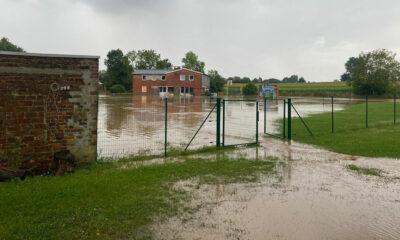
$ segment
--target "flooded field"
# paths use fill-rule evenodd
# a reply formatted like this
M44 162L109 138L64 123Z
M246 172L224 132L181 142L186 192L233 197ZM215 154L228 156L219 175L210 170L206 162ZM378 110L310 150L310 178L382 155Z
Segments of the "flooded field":
M165 121L167 118L167 135L168 149L185 148L215 105L216 100L206 97L180 97L169 99L166 117L165 112L165 102L159 97L124 95L126 96L99 96L98 144L98 153L100 157L118 157L132 155L155 154L162 154L164 150L165 132ZM255 100L251 101L226 101L225 106L225 145L252 143L256 141L256 134L262 135L264 124L263 101L259 103L260 120L258 124L258 133L256 133L256 114L257 110ZM209 146L216 146L216 113L214 109L188 148L193 149ZM283 100L278 101L267 101L266 122L266 129L268 133L280 134L279 126L273 122L283 118ZM330 111L330 103L322 99L315 100L309 99L300 99L296 101L296 106L303 115L314 113ZM335 110L340 110L344 104L335 104Z
M248 157L262 161L268 156L277 156L276 174L265 178L257 184L199 185L195 179L176 183L175 187L191 193L192 201L187 205L197 210L194 215L174 217L154 224L153 229L156 239L261 239L310 240L338 239L343 240L367 240L371 239L394 240L400 238L400 161L392 159L360 158L338 154L295 143L291 145L278 140L266 139L259 148L251 148L241 149L230 154L248 155ZM384 170L384 176L378 177L361 175L346 169L349 164L378 168Z
M357 157L339 154L294 142L290 144L273 138L263 136L264 117L262 102L259 107L260 115L259 129L260 147L242 148L227 152L232 158L245 156L253 160L262 161L273 156L276 162L274 174L264 176L258 184L240 184L210 185L198 183L196 179L192 179L175 183L174 188L191 193L191 201L187 202L187 207L195 210L193 214L183 214L167 219L156 219L151 229L156 239L248 239L307 240L363 240L376 239L389 240L400 239L400 161L393 159ZM104 156L124 156L128 154L153 153L162 153L164 136L165 105L161 99L137 98L129 96L119 97L102 96L100 100L99 112L99 155ZM171 100L168 106L168 147L181 147L188 143L216 102L208 98L188 98ZM231 101L226 105L226 143L237 143L254 141L256 132L255 119L256 104L252 102L241 102ZM304 116L308 114L331 111L331 104L323 99L295 99L295 104L298 111ZM280 126L275 122L283 117L283 101L267 101L266 128L269 133L280 134ZM215 114L211 114L191 146L192 148L215 145ZM357 173L348 169L350 164L362 167L376 168L382 171L382 176L370 176ZM137 162L127 167L135 167L148 164L161 164L172 159L156 159L151 161ZM340 110L346 105L354 102L345 99L334 106L336 111ZM218 158L214 154L204 155L192 156L196 158Z

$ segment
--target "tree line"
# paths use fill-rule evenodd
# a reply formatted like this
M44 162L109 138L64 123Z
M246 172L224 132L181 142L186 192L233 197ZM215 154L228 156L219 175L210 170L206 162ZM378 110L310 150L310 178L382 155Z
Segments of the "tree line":
M225 80L232 81L232 83L260 83L264 82L273 83L306 83L306 79L305 81L304 77L300 77L297 75L292 75L288 77L285 77L282 79L273 78L265 79L260 78L262 77L250 79L249 77L242 77L242 78L237 76L231 77L229 77Z
M396 58L395 53L385 49L378 49L370 52L362 52L356 57L350 57L345 64L346 71L340 77L341 81L349 83L352 87L354 93L360 95L375 95L400 94L400 63ZM153 50L146 50L130 51L125 54L119 48L108 52L107 57L104 62L107 69L100 72L100 80L108 90L117 92L132 91L132 74L135 69L173 69L173 65L168 58L162 58L160 54ZM221 92L227 80L232 80L233 83L258 83L266 81L269 83L305 83L305 79L296 75L292 75L283 79L269 78L269 79L242 77L234 76L226 79L219 74L217 70L210 70L206 73L210 76L210 92ZM189 50L182 59L183 67L205 73L205 63L199 60L198 56L193 52ZM24 49L11 42L3 36L0 40L0 51L26 52ZM248 86L250 90L255 88L252 86Z
M166 70L175 68L168 58L162 58L161 55L154 50L150 49L128 51L125 55L121 49L117 49L108 51L107 57L104 62L107 69L100 72L100 82L103 83L106 89L113 92L123 92L132 90L132 76L134 69L155 70ZM198 55L189 50L182 59L182 67L203 73L205 73L205 63L199 60ZM225 79L219 74L217 70L209 70L207 73L210 79L210 92L219 92L223 90Z

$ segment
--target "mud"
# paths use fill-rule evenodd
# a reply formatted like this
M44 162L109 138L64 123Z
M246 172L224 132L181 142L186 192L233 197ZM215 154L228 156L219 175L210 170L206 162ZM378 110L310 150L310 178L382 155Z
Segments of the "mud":
M400 180L396 179L400 176L400 161L392 159L387 159L356 157L338 154L296 143L289 144L273 139L268 139L258 148L241 149L229 154L249 157L261 160L271 156L277 157L276 174L265 177L258 184L200 185L195 180L176 183L175 187L190 192L193 200L187 205L196 210L194 214L187 216L183 215L155 223L153 227L153 231L156 239L292 239L300 240L343 239L355 240L374 239L400 239ZM349 164L384 169L384 177L363 176L350 171L345 167Z
M233 158L244 157L261 160L273 157L276 161L275 174L262 177L260 183L246 184L211 185L199 184L196 179L176 183L174 187L189 192L192 200L186 206L194 210L194 214L183 214L164 220L156 220L151 228L156 239L230 239L325 240L363 240L376 239L389 240L400 239L400 161L395 159L356 157L340 154L293 142L291 144L271 138L264 139L260 134L261 146L256 148L241 148L223 153ZM125 156L131 154L152 154L162 152L164 131L163 126L162 102L153 99L130 97L115 98L103 96L99 101L99 134L98 151L100 156ZM208 99L180 100L171 104L169 114L169 144L173 147L182 146L189 141L213 105ZM226 144L233 144L255 140L255 104L232 102L227 107ZM293 99L298 111L304 115L332 110L328 99L310 99ZM279 127L273 122L283 117L283 102L269 101L266 114L267 132L279 134ZM215 145L215 115L212 115L193 143L194 147ZM383 176L379 177L361 175L351 171L346 167L350 164L383 170ZM183 161L179 158L160 159L122 164L126 168L137 167L150 164L161 164L171 161ZM354 102L346 99L340 99L334 107L335 112ZM194 155L190 157L217 159L222 153ZM260 108L259 133L263 131L263 113Z

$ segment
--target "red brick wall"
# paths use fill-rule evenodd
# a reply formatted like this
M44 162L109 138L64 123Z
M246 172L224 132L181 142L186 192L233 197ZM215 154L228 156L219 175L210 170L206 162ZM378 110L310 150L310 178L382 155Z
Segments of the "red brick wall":
M43 56L24 54L20 55L8 54L2 52L0 56L0 165L24 168L35 168L35 172L44 172L49 169L55 152L68 149L73 153L79 162L92 161L96 159L97 111L98 58L92 57Z
M158 86L179 87L192 87L195 96L200 96L202 92L202 74L198 72L193 71L186 69L182 69L166 74L166 80L158 80L154 81L150 80L142 80L142 75L133 75L133 93L137 95L150 94L154 94L151 87L155 86L160 87ZM180 74L191 75L195 76L193 81L188 80L182 81L180 79ZM142 93L142 86L147 86L147 93Z

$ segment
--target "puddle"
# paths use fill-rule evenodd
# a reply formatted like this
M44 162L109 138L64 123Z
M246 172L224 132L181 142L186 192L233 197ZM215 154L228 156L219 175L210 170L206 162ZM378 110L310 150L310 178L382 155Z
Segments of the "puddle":
M261 147L236 150L228 153L234 156L239 152L240 156L245 155L251 158L263 159L269 156L278 156L276 170L277 174L266 177L260 182L255 184L199 185L195 179L191 181L178 182L175 187L189 192L193 200L187 205L198 210L192 215L174 217L162 222L156 222L152 228L156 239L294 239L298 240L347 239L351 240L382 239L386 240L399 239L400 235L400 180L389 180L384 177L377 177L360 175L346 169L347 164L353 164L383 169L387 175L399 177L400 161L392 159L368 158L356 158L341 154L334 153L302 144L294 143L290 145L274 139L267 139Z

